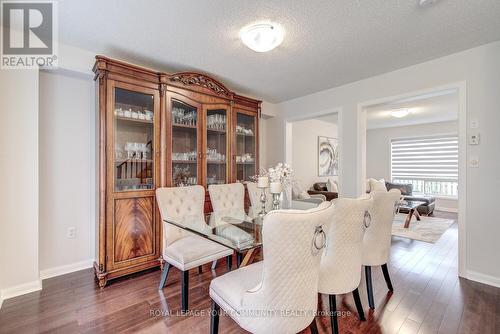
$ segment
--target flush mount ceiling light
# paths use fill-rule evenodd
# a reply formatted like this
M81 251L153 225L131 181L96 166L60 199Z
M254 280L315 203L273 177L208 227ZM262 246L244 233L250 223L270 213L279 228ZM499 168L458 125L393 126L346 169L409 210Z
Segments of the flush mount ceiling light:
M430 5L431 5L439 0L418 0L418 3L420 7L424 7Z
M257 52L267 52L277 47L283 41L284 33L283 29L279 25L272 23L262 23L248 26L241 29L240 33L240 37L243 43L248 47L253 50Z
M391 116L398 118L402 118L407 116L410 112L409 109L400 109L392 111L391 112Z

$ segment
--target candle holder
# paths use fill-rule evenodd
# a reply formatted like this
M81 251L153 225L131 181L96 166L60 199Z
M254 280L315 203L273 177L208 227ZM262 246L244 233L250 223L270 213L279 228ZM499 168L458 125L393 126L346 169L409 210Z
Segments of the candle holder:
M267 201L265 190L267 188L263 187L259 189L261 189L260 201L261 203L261 210L258 215L261 219L267 214L266 209L266 199Z
M280 199L279 201L280 194L278 193L274 193L272 194L273 198L273 210L277 210L280 209Z

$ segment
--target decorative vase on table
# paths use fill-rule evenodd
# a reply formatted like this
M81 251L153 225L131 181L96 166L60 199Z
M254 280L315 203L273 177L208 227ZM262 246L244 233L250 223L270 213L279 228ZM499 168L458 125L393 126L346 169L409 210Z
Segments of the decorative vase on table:
M288 164L278 163L275 167L269 168L267 172L272 183L279 183L281 196L280 197L281 204L281 208L286 209L291 208L292 198L292 192L293 172L292 168Z

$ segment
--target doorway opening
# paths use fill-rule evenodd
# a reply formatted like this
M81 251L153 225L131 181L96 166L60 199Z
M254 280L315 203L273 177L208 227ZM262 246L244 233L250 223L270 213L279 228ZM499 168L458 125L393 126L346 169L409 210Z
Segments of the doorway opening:
M341 112L337 109L307 115L303 117L292 118L285 121L285 162L291 166L295 174L295 196L307 193L311 195L323 194L329 200L338 197L342 189L341 170L341 127Z
M359 105L358 110L360 125L358 154L361 162L358 167L359 187L362 192L366 191L370 182L377 180L389 189L396 188L401 190L402 197L393 227L393 242L405 244L421 240L430 244L441 243L450 240L450 253L458 255L459 276L465 275L465 251L466 159L465 83L457 84L370 101Z

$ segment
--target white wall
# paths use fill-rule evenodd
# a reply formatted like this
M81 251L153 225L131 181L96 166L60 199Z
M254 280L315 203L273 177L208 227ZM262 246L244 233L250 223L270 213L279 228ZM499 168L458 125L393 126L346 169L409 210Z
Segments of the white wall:
M296 121L292 123L292 167L295 173L295 178L300 182L300 186L304 189L308 189L316 182L325 182L330 178L336 180L338 176L324 177L318 177L318 136L323 136L337 138L337 127L336 123L315 119Z
M465 276L500 286L500 268L497 257L500 252L500 244L497 239L500 234L500 223L496 212L497 202L497 190L500 186L500 179L497 174L500 169L499 145L500 141L500 95L497 90L500 85L500 41L413 66L284 102L278 105L281 114L271 120L269 127L273 129L269 134L268 163L285 160L284 141L284 119L301 116L308 112L313 113L339 108L343 111L339 126L341 130L341 184L344 196L356 196L362 187L364 181L358 178L357 168L362 155L358 150L358 105L370 101L436 87L466 80L467 94L466 99L467 119L478 119L482 145L467 147L466 157L477 156L480 160L480 167L467 169L467 204L466 259Z
M0 174L2 178L2 188L0 202L0 292L1 298L9 298L24 292L38 290L42 287L39 278L38 251L38 189L39 185L38 160L38 70L0 70L0 141L1 145L0 162Z
M91 76L65 71L40 71L39 141L40 163L40 266L42 279L67 271L91 266L94 258L95 191L95 90L93 81ZM76 227L76 235L74 239L67 238L68 227Z
M391 180L391 139L441 134L447 134L454 133L458 134L458 121L444 122L432 123L408 126L373 129L367 131L366 144L366 174L367 178L371 178ZM458 212L458 200L437 198L436 203L436 209L444 209Z

